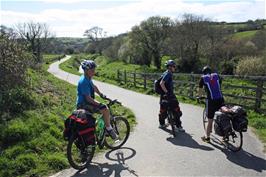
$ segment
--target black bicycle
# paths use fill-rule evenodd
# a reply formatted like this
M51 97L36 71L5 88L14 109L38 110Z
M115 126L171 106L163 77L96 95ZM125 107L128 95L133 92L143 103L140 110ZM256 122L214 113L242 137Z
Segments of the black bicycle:
M172 132L173 137L176 137L175 124L175 119L173 113L173 112L169 107L167 110L167 119L169 124L170 124Z
M173 137L176 137L176 133L175 128L176 122L173 111L170 106L169 100L163 100L163 101L167 108L166 110L167 116L167 121L170 125L171 126L171 130Z
M242 147L243 143L243 135L241 131L239 132L232 129L232 130L228 132L224 137L223 135L223 144L229 149L234 152L240 151ZM204 130L206 133L208 123L207 112L207 98L205 97L197 97L198 102L203 103L204 103L205 106L203 112L203 124ZM227 115L230 120L231 127L233 127L232 122L233 115L229 113L227 113ZM216 117L215 115L214 120L215 122ZM203 100L205 101L202 101Z
M110 137L106 129L105 130L105 125L102 114L96 120L95 143L87 145L83 139L76 130L73 130L72 135L68 143L67 148L67 157L69 162L72 167L78 170L84 169L91 161L94 155L96 147L97 145L101 150L105 146L108 148L113 150L118 149L123 146L126 142L129 136L130 132L130 127L129 123L126 118L119 116L114 116L111 107L112 105L117 104L121 105L120 101L110 99L105 97L104 99L109 101L107 105L110 111L110 122L118 136L118 139L114 140Z

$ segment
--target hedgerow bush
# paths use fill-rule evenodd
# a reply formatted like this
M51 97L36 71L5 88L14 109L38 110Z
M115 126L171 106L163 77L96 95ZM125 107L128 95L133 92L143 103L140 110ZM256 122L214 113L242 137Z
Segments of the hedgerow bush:
M266 56L264 57L247 57L244 59L239 61L237 65L236 72L237 74L242 75L252 75L257 76L255 75L264 76L266 75L266 69L265 71L266 65Z

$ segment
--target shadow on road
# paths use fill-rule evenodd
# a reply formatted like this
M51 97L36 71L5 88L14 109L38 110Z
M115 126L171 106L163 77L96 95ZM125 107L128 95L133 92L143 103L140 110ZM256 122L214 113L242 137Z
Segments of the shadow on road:
M167 138L167 142L168 141L174 144L174 145L187 147L192 148L208 151L214 150L213 148L206 146L198 144L198 142L194 140L191 134L181 132L176 134L178 135L175 138L171 137ZM171 133L171 130L167 129L162 129L165 131Z
M211 145L220 150L225 154L227 159L233 163L238 165L247 169L252 169L258 172L263 172L265 169L266 171L266 160L260 157L254 155L244 150L243 149L238 152L233 152L226 148L226 147L218 138L213 136Z
M110 176L121 177L121 172L124 171L128 171L128 174L129 172L131 176L138 176L135 171L130 168L126 163L126 160L128 160L132 158L136 155L136 151L135 150L131 148L124 147L122 148L117 150L113 150L106 153L105 156L108 160L113 161L115 162L113 163L102 163L92 162L87 168L87 169L80 172L78 172L72 177L87 177Z

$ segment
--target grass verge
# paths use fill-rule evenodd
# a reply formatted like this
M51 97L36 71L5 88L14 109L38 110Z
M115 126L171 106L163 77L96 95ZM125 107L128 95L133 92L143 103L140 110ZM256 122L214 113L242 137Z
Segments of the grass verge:
M21 114L15 116L11 120L0 125L0 139L1 143L0 152L0 177L17 176L44 176L55 173L70 166L69 165L66 156L66 147L67 143L63 139L62 133L64 128L63 122L64 124L63 118L68 116L72 112L75 107L76 95L76 87L56 78L47 72L48 67L50 62L53 61L52 56L49 56L49 61L45 62L42 68L37 71L30 69L28 72L28 77L31 78L31 85L28 91L34 101L34 106L25 111ZM133 113L128 109L121 106L115 106L114 111L119 115L125 116L129 121L132 128L136 123ZM55 56L56 59L59 56Z

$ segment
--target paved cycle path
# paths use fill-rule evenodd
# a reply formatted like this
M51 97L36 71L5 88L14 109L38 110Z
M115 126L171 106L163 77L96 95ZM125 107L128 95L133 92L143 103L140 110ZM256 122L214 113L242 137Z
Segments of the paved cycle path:
M214 140L212 144L207 144L201 141L200 137L204 134L202 123L202 114L203 108L196 106L181 103L180 106L183 113L182 120L186 133L178 133L174 139L168 132L158 128L158 122L159 98L142 94L131 91L112 85L97 81L94 81L101 91L109 97L120 101L134 112L138 123L131 134L127 142L122 149L111 152L107 152L101 153L94 157L92 165L80 172L72 168L64 170L52 176L59 177L73 176L77 177L94 176L184 176L266 176L266 158L263 152L263 145L250 130L244 134L244 139L243 150L237 153L229 152L219 141L219 137L214 135L212 138ZM71 57L67 57L50 65L48 71L57 77L68 82L76 85L80 76L73 75L59 69L58 65Z

